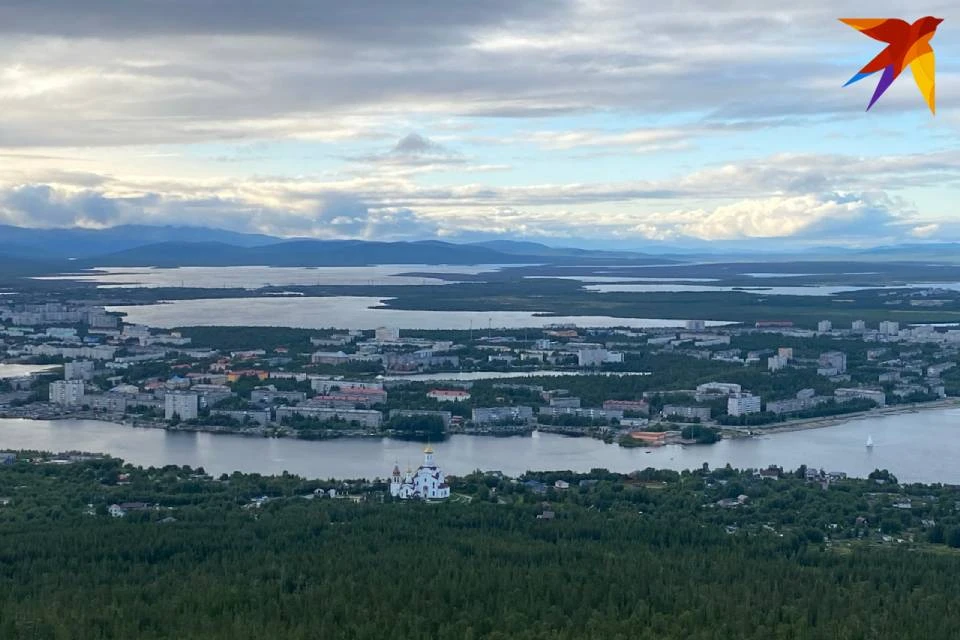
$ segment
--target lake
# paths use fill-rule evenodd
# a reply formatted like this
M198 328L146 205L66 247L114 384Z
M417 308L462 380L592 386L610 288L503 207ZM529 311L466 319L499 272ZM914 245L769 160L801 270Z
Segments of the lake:
M56 370L63 367L59 365L17 364L10 364L0 363L0 379L14 378L26 376L37 373Z
M293 297L178 300L146 305L112 306L107 310L127 313L127 322L162 328L182 326L278 326L315 329L328 328L371 330L383 326L405 329L464 330L470 329L542 327L553 324L575 324L580 327L627 327L634 328L683 327L684 320L632 318L619 318L604 316L537 316L534 312L512 311L444 311L388 309L381 306L390 298L351 296ZM708 322L708 327L729 324L722 322Z
M960 283L952 282L942 283L914 283L884 286L840 286L830 285L762 286L714 286L706 284L677 284L673 283L653 284L642 283L636 284L625 283L589 284L583 287L587 290L600 293L685 292L741 292L759 295L822 296L829 296L857 291L907 289L936 289L960 291Z
M258 266L156 268L152 267L104 267L73 274L35 277L39 280L68 280L97 283L102 288L147 288L170 287L255 289L267 286L316 286L327 285L350 286L433 285L452 284L455 280L401 275L405 273L418 272L451 275L476 275L518 265L477 265L471 266L414 264L410 265L385 265L354 267L280 267Z
M863 477L875 468L889 468L901 481L960 483L960 408L855 420L838 426L745 439L724 440L714 445L626 449L589 438L571 438L548 434L503 438L457 435L435 445L437 463L449 474L465 474L479 468L517 475L529 470L569 470L584 472L600 467L621 473L646 468L696 469L706 462L713 468L729 463L736 468L760 468L774 463L790 470L803 464ZM386 477L394 464L418 466L422 457L423 444L385 439L347 439L322 442L162 431L95 421L43 421L0 419L0 449L75 450L107 453L142 466L184 465L201 466L209 473L218 474L236 470L266 474L292 473L311 478ZM875 441L872 450L864 447L868 435Z

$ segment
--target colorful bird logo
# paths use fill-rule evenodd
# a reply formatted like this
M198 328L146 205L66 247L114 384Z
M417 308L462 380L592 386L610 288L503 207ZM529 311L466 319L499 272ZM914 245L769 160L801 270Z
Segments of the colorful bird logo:
M879 71L884 71L867 108L867 112L909 64L919 89L931 111L935 115L935 57L930 41L942 19L928 16L915 21L912 25L900 19L871 19L841 18L840 21L881 42L887 43L887 47L865 66L843 86L847 86Z

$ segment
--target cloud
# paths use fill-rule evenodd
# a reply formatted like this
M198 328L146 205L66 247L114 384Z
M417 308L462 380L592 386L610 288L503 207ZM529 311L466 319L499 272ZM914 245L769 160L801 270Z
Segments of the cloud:
M408 155L446 155L447 151L440 145L416 133L411 133L399 140L390 153L393 155L410 156Z
M462 3L443 0L420 0L415 3L398 3L392 0L366 0L361 3L346 3L335 0L288 0L279 6L266 4L257 0L233 0L228 4L190 0L128 0L118 3L108 0L44 0L46 1L0 5L0 32L11 34L49 35L70 38L127 38L154 35L208 34L213 33L255 35L301 35L353 44L401 40L406 45L441 42L462 38L464 28L499 25L511 20L541 19L562 8L567 3L556 0L539 0L535 2L514 2L510 0L489 0L483 3Z
M837 15L858 13L856 3L819 0L800 7L786 0L771 0L761 8L742 3L687 2L637 11L636 4L615 0L597 4L586 0L493 0L476 4L433 0L411 3L381 0L353 3L330 0L294 0L275 6L252 0L225 5L219 2L127 0L53 0L0 5L0 31L5 37L0 59L0 147L163 144L270 138L332 140L379 134L406 116L519 118L625 110L644 115L711 112L711 119L808 118L826 114L859 115L864 102L856 90L838 91L851 69L835 62L837 52L870 56L868 41L835 21ZM916 108L916 96L901 100L896 86L882 108L887 113ZM939 92L944 110L960 96L946 67ZM611 144L653 144L624 132ZM873 8L898 14L902 6L889 0ZM942 0L925 8L933 13L952 6ZM938 56L950 46L938 41Z
M941 230L941 225L936 223L930 223L932 224L919 225L910 229L910 235L919 238L925 239L935 237Z
M294 0L274 6L251 0L226 3L179 0L53 0L0 5L0 112L0 219L16 224L93 226L131 222L184 222L286 235L362 237L460 237L490 232L534 237L703 240L856 238L864 232L928 238L952 228L913 201L926 190L951 198L960 180L960 155L952 145L959 95L955 43L937 38L940 114L927 131L897 119L923 107L910 81L897 83L871 116L879 123L873 137L852 126L842 148L864 153L780 153L776 150L811 149L821 132L863 116L866 87L840 91L840 84L876 52L876 44L835 21L838 15L858 15L854 0L731 2L684 0L641 7L626 0L492 0L488 3ZM902 1L878 0L874 12L900 16ZM882 132L893 153L878 156L876 140ZM953 4L934 0L924 10L940 14ZM635 164L622 158L644 154Z

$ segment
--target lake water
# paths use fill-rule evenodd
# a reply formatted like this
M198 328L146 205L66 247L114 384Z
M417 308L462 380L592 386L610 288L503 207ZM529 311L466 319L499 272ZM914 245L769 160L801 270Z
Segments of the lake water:
M586 290L602 293L625 292L637 293L646 292L728 292L737 291L759 295L825 296L856 291L873 290L912 289L936 289L960 291L960 283L952 282L943 283L912 283L900 285L880 286L841 286L837 285L783 286L764 286L760 285L753 287L714 286L706 284L677 284L673 283L651 284L640 283L636 284L622 283L595 284L584 286Z
M26 376L31 374L60 369L59 365L16 364L8 364L0 363L0 379L14 378Z
M580 327L628 327L633 328L682 327L684 320L625 318L602 316L537 316L534 312L512 311L440 311L387 309L380 306L389 298L349 296L322 297L244 298L180 300L148 305L114 306L107 309L126 313L128 322L163 328L182 326L279 326L301 328L373 329L384 326L405 329L464 330L469 329L543 327L548 325L573 323ZM722 322L707 322L708 326L730 324Z
M802 464L863 477L876 468L888 468L902 481L960 483L960 409L949 409L857 420L833 427L772 435L760 438L725 440L713 445L626 449L589 438L569 438L549 434L504 438L458 435L435 445L437 463L450 474L464 474L476 469L499 470L514 476L529 470L569 470L584 472L596 467L624 473L647 467L681 469L699 468L705 461L712 467L760 468L773 463L792 470ZM266 474L292 473L311 478L385 477L395 464L417 466L422 458L422 444L385 439L349 439L319 442L141 429L98 421L37 421L0 418L0 449L75 450L107 453L142 466L184 465L199 466L216 475L236 470ZM864 447L868 435L875 441L872 450Z
M85 273L38 277L39 280L70 280L99 283L100 288L147 288L170 287L215 288L235 288L254 289L266 286L291 286L350 285L355 286L426 285L450 284L454 281L402 275L413 272L427 272L436 274L471 275L492 272L515 265L385 265L354 267L280 267L256 266L155 268L151 267L98 268Z

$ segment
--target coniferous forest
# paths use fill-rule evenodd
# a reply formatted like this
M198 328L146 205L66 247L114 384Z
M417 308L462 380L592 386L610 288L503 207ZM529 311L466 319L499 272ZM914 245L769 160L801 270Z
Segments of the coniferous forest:
M598 470L590 474L530 474L519 481L481 473L453 480L454 499L440 504L393 502L380 481L309 481L293 476L232 475L213 478L191 468L137 469L110 458L54 464L39 454L22 454L14 464L0 466L0 639L156 638L202 639L431 638L815 639L952 638L960 630L958 492L951 487L903 485L883 471L866 480L811 478L803 469L768 480L726 468L682 474L652 470L624 477ZM124 516L110 515L111 504L124 507Z

